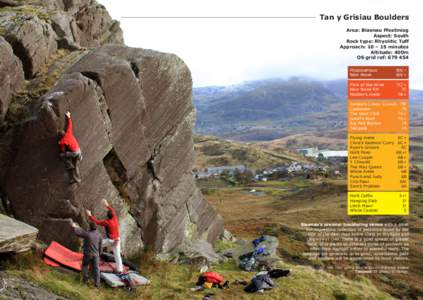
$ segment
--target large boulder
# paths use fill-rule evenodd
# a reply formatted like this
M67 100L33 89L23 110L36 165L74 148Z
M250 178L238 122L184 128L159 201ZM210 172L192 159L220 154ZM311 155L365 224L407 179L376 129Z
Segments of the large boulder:
M0 51L2 58L0 67L0 118L6 114L11 98L15 95L7 124L0 126L0 132L6 132L0 138L0 191L8 212L40 229L39 237L46 242L54 240L75 249L81 242L72 234L71 219L87 227L86 209L91 209L96 215L105 216L105 209L99 204L102 198L108 198L119 215L123 250L128 255L135 254L145 246L160 252L168 252L180 245L199 240L214 242L223 231L223 220L207 202L195 185L191 171L194 160L192 131L195 115L191 101L192 83L190 71L181 59L174 55L123 46L123 35L118 23L111 18L103 6L92 0L39 0L17 1L3 0L0 14ZM72 112L75 133L84 152L81 164L82 183L76 186L69 185L69 176L58 156L57 131L66 127L64 113L68 110ZM26 76L28 90L16 95ZM11 114L22 105L24 113ZM49 93L38 99L48 89ZM62 47L67 51L56 51Z
M16 155L10 166L3 189L12 207L13 212L18 218L36 226L40 229L40 237L47 242L55 240L69 247L75 247L79 242L71 232L70 218L86 226L85 209L90 209L97 215L104 216L105 211L100 202L103 197L109 199L119 214L123 248L125 254L134 254L145 246L160 252L169 252L185 242L201 239L213 243L223 231L223 220L207 202L195 185L191 171L194 161L192 130L195 116L191 98L192 81L190 71L181 59L174 55L116 45L106 45L92 51L67 70L52 90L40 99L35 109L32 118L23 124L15 143ZM63 164L58 158L57 131L65 126L64 113L71 110L74 123L74 131L80 143L83 154L81 165L82 181L81 185L69 185L69 179Z
M0 36L0 58L1 56L0 65L0 122L2 121L7 111L13 94L20 90L22 88L24 81L24 76L21 61L14 55L12 47L6 41L3 37Z

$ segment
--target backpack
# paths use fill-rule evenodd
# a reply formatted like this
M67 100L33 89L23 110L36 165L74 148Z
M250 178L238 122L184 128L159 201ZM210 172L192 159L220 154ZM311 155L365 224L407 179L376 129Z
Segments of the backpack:
M205 272L200 276L204 278L205 282L208 282L217 284L221 284L224 280L223 276L216 272Z
M266 240L266 237L264 236L260 236L260 237L252 241L252 243L254 246L255 247L259 246L258 245Z
M248 257L250 258L245 258L240 261L239 266L242 269L249 272L250 271L255 267L256 263L256 258L253 256Z
M227 281L223 283L224 279L223 276L216 272L205 272L200 275L196 284L196 286L201 286L206 287L203 285L207 284L212 287L217 287L222 289L224 288L228 288L229 286L229 282Z
M269 275L267 272L261 272L252 278L252 279L250 283L244 289L245 292L250 293L254 293L260 290L272 289L274 286L274 284Z
M239 255L239 260L244 260L248 259L254 255L254 250L253 252L249 252L244 254L240 256Z
M272 278L276 278L288 276L290 275L290 270L277 269L272 269L274 270L270 270L268 273L271 279Z

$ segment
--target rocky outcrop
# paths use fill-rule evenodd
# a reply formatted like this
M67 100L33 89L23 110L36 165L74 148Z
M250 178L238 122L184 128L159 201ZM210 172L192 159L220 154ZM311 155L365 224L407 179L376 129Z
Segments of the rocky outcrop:
M41 299L46 300L66 300L67 298L62 297L55 294L25 279L18 277L13 276L4 271L0 271L0 295L1 299L8 300L24 299L29 300L37 300Z
M32 79L38 74L58 48L64 48L70 50L75 50L81 47L94 47L109 43L123 43L123 35L118 23L111 18L103 6L92 0L81 0L77 1L67 0L34 0L26 1L25 5L10 2L10 7L6 2L2 2L3 7L0 11L0 32L13 48L15 55L19 57L22 62L26 79Z
M13 95L20 90L23 84L23 74L27 80L36 80L40 73L47 72L46 68L52 63L58 49L73 51L100 46L107 43L123 44L123 35L118 22L113 20L103 6L92 0L32 0L24 1L0 0L0 54L2 59L0 63L0 123L4 119Z
M102 6L88 0L38 1L29 1L34 7L43 1L43 9L51 13L44 20L39 10L28 18L36 26L44 26L44 41L38 41L37 51L29 51L23 26L11 26L13 13L0 16L0 24L8 24L6 36L16 55L23 63L23 67L31 65L24 73L28 79L35 76L31 83L37 84L38 73L48 62L44 59L64 43L69 51L76 51L77 62L70 58L71 63L48 93L33 101L28 114L14 129L14 138L1 188L10 210L17 218L35 226L40 230L40 238L47 242L55 240L69 247L76 247L79 242L72 232L70 224L71 219L86 227L85 209L91 209L96 215L105 216L105 211L101 204L101 198L108 198L119 214L122 243L125 255L135 254L145 246L163 253L197 240L214 242L223 230L223 220L207 202L195 185L191 171L194 158L192 132L195 116L191 98L192 84L190 71L181 59L174 55L149 50L130 48L109 42L122 43L122 33L116 22L112 20ZM70 185L67 172L58 157L57 132L65 127L64 113L69 110L72 114L75 134L80 143L83 154L81 165L82 181L81 185ZM25 62L13 40L20 41L29 57ZM96 47L87 52L78 51L82 47ZM53 48L44 45L50 45L50 37L54 37ZM50 12L56 7L55 13Z
M10 44L14 50L14 53L21 59L26 79L30 79L34 77L48 61L49 57L57 50L56 35L49 23L41 17L39 14L30 12L23 14L20 10L8 12L0 12L0 27L4 32L4 37Z
M0 58L1 56L0 65L0 123L4 117L7 111L13 94L17 92L22 88L24 81L24 77L22 65L20 60L14 55L12 47L8 44L4 38L0 36Z
M63 2L53 1L50 5L55 9L51 14L51 19L53 28L61 41L66 41L74 45L78 45L82 47L95 47L107 43L114 43L123 44L123 35L118 22L113 20L109 15L105 7L99 4L95 1L79 0L63 0Z
M38 230L32 226L31 226L2 214L0 214L0 253L4 253L13 252L17 253L26 251L30 249L34 243L38 234Z

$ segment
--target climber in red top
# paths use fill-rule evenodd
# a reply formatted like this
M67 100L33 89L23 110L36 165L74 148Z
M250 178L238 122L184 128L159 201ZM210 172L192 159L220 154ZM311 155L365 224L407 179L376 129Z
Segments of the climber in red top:
M79 163L82 158L80 147L73 133L73 129L71 116L70 112L66 112L67 122L67 128L65 133L63 130L59 131L59 135L60 157L64 162L67 170L72 170L72 179L71 183L81 182L79 167Z
M98 220L95 216L94 217L89 209L86 212L90 220L100 226L105 227L107 238L103 240L103 247L111 247L114 255L115 261L117 268L117 273L119 274L123 272L123 267L121 255L120 239L119 234L119 223L114 208L110 205L106 199L101 200L103 204L107 209L107 219L102 220Z

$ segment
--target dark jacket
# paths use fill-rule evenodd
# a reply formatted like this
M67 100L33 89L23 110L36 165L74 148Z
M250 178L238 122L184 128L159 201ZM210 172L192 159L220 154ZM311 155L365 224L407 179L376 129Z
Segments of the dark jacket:
M78 227L76 227L75 229L74 227L75 234L80 237L83 238L83 251L84 255L93 256L100 256L102 247L102 237L100 233L96 230L88 231L86 231Z

